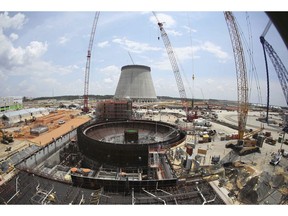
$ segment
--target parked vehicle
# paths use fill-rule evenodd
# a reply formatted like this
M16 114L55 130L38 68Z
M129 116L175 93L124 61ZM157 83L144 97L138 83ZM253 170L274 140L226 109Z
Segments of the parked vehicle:
M283 150L282 155L284 158L288 158L288 151Z
M64 124L66 122L63 120L59 120L58 123L60 125Z
M282 156L282 155L279 151L279 153L274 154L270 162L270 164L275 166L279 164L281 160Z

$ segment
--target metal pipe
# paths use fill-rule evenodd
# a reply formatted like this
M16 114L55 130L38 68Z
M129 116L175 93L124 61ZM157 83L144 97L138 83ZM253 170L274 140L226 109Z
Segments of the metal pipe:
M84 201L84 194L82 192L82 196L80 201L79 204L80 206Z
M8 204L20 191L18 187L18 182L19 176L18 176L15 181L16 181L16 191L14 195L8 200L6 204Z
M54 184L52 188L47 194L46 192L46 195L42 201L41 204L43 205L45 200L46 200L49 195L51 194L54 188Z
M134 194L134 188L132 188L132 205L136 204L135 203L135 199L136 201Z
M196 188L203 200L202 206L203 204L204 206L207 202L206 198L204 196L200 190L197 185L198 185L198 182L196 182Z
M170 193L161 189L156 188L157 191L160 191L166 194L173 196L174 195ZM176 198L174 197L175 204L178 205ZM157 185L158 187L158 184Z
M212 200L207 201L206 203L210 203L215 201L217 197L216 193L215 196Z
M143 188L142 189L142 190L151 196L163 202L165 206L166 204L165 200L164 200L159 197L158 197L155 195L147 191Z
M203 200L202 206L203 205L204 205L215 201L217 197L217 195L215 195L215 197L211 200L207 201L206 199L196 184L196 188ZM198 184L198 182L195 183Z

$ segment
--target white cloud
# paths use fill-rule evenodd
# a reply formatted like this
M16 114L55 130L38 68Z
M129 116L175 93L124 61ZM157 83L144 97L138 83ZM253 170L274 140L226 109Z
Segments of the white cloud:
M59 83L55 78L47 77L49 78L45 78L41 80L41 81L43 85L52 86L56 84L60 84Z
M12 17L10 17L8 12L5 12L0 14L0 30L11 28L12 29L21 29L23 25L27 22L27 19L24 14L20 13L18 13Z
M198 46L193 46L192 48L188 46L186 47L179 47L173 48L174 54L175 57L180 71L181 69L181 62L182 64L185 60L189 60L193 59L198 58L200 57L196 55L197 51L201 50L202 49ZM171 70L172 72L172 68L171 63L167 54L167 50L163 50L162 56L161 60L153 63L153 67L154 67L160 70Z
M18 39L19 37L17 34L13 33L11 33L9 37L10 37L11 41L14 41Z
M187 30L187 33L191 33L190 32L194 33L199 32L195 29L191 28L187 26L183 26L183 28Z
M103 48L109 46L110 46L109 41L104 41L97 44L97 46L101 48Z
M177 36L181 36L184 35L180 32L178 32L174 30L169 29L171 30L166 30L167 34L170 35Z
M228 53L224 52L221 47L216 45L209 41L204 42L201 46L201 49L205 51L207 51L213 54L218 58L222 60L224 62L229 59L229 57Z
M174 48L175 54L180 61L188 60L193 58L194 59L199 58L201 57L197 54L199 51L203 51L208 52L214 55L219 61L219 62L224 63L229 59L230 59L229 54L224 51L223 51L221 47L212 43L212 42L207 41L203 43L200 43L200 44L190 47L192 46L182 47L178 47Z
M47 47L48 47L47 43L44 43L36 41L32 41L28 46L24 48L20 47L15 48L12 44L3 42L4 45L6 45L6 52L1 54L0 52L0 55L1 59L5 59L7 60L0 68L3 67L8 69L9 68L16 66L22 66L25 64L29 64L33 63L34 64L36 59L37 59L41 56L47 51ZM1 41L0 44L1 46Z
M219 85L215 88L220 92L224 92L228 90L225 88L223 87L225 86Z
M0 14L0 48L1 46L0 53L0 70L3 76L4 72L7 76L10 74L15 74L15 71L22 70L26 67L29 67L30 64L34 64L48 49L48 45L45 41L45 43L37 41L31 41L28 46L24 47L19 46L17 47L14 46L13 41L17 40L19 36L15 33L11 33L8 38L5 34L4 29L20 29L25 24L27 20L23 14L19 13L15 14L16 15L10 17L6 11L5 13Z
M70 39L68 37L64 36L63 36L58 39L58 43L62 45L67 43Z
M12 33L8 36L5 35L4 29L10 30L14 28L17 29L21 28L25 23L25 16L16 14L16 15L10 18L7 12L0 15L0 80L7 80L7 83L11 81L19 79L18 84L12 88L8 84L4 83L0 88L1 95L8 95L15 94L19 95L19 91L23 95L37 96L50 95L53 88L61 94L70 94L66 88L67 84L63 85L67 79L57 79L60 77L75 72L80 68L76 65L69 65L67 66L55 65L51 62L44 61L41 57L48 51L48 43L39 41L31 41L25 46L15 46L13 42L18 39L18 35L16 33ZM60 37L58 42L63 43L68 41L68 37ZM78 86L74 84L72 89Z
M59 73L61 75L67 75L73 73L74 71L78 71L79 67L76 65L69 65L64 67L60 66L53 66L56 68L52 70L56 70L58 74Z
M9 66L9 67L13 66L11 67L18 65L22 65L24 62L24 58L25 50L24 50L20 47L16 48L12 47L8 47L11 49L9 51L8 49L7 56L2 56L8 59L8 61L6 62ZM4 64L3 66L5 66Z
M100 72L105 74L108 73L108 74L115 73L120 73L120 68L114 65L111 65L104 68L102 68L101 67Z
M206 82L207 84L211 84L215 82L213 79L207 79Z
M166 96L179 97L178 87L177 86L176 82L172 73L169 73L171 74L161 77L161 78L159 77L154 80L153 79L154 86L156 93L157 96ZM162 84L165 83L165 85Z
M168 55L167 58L163 59L162 61L158 61L153 64L153 68L161 70L171 70L172 72L171 64L168 58Z
M25 49L25 54L26 54L30 57L34 58L38 58L44 54L47 50L48 46L47 42L43 43L38 41L32 41Z
M28 80L24 79L26 80L21 80L19 84L17 85L17 89L21 91L23 95L28 94L28 95L32 94L37 91L38 83L36 83L33 85L31 85L31 84Z
M163 13L156 13L157 19L158 17L159 22L163 23L165 29L168 28L169 28L173 27L176 23L176 21L172 18L173 17ZM152 17L151 15L149 19L153 24L157 24L158 23L157 20L154 15Z
M191 46L186 46L188 47L178 47L174 49L175 53L175 54L180 61L189 60L197 58L199 58L196 54L201 48L198 46L193 46L191 49Z
M110 78L105 78L104 81L106 83L113 83L113 80Z
M124 38L116 38L111 41L118 44L119 44L126 50L130 51L131 52L138 53L142 53L148 51L157 51L162 49L158 47L153 47L146 43L142 43L130 40L126 39L128 38L122 37Z

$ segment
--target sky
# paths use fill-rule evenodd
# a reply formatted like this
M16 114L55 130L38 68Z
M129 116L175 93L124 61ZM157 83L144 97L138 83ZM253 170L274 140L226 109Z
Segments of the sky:
M82 11L74 8L70 11L49 9L24 7L23 10L7 6L7 10L0 11L0 96L20 96L33 97L71 95L84 95L84 80L87 51L95 12L88 9ZM89 94L98 95L113 95L116 90L122 67L126 65L136 64L149 66L157 96L163 96L180 97L173 71L153 13L147 8L137 8L133 10L119 10L115 7L110 10L105 9L101 11L97 25L93 46L91 60L89 86ZM201 8L197 10L187 10L183 8L176 10L155 10L158 18L163 23L173 48L186 92L187 98L237 100L237 84L235 64L231 41L224 15L221 10L206 11ZM249 102L266 104L266 74L262 46L259 39L269 20L263 10L232 10L241 32L247 71L249 79ZM270 75L270 105L287 106L278 78L270 60L268 60ZM273 46L285 65L287 65L287 49L273 24L264 38Z

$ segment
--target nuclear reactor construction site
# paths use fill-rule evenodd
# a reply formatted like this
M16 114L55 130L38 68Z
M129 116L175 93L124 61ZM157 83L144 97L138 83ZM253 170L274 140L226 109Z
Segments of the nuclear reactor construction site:
M156 94L151 74L153 72L149 66L135 64L122 66L121 73L113 98L93 101L88 95L89 69L93 40L99 16L97 11L94 19L88 51L83 98L76 98L69 100L31 100L23 101L18 97L0 97L1 112L0 117L0 203L8 205L18 204L41 205L47 204L64 205L72 204L97 205L123 204L128 205L152 204L157 205L196 205L288 204L288 139L284 137L287 132L287 111L282 108L270 108L249 104L247 97L247 80L241 78L246 77L243 71L236 70L239 76L238 89L238 101L204 100L191 101L187 98L173 50L162 22L158 20L157 14L153 13L158 21L158 25L175 76L180 98L161 99ZM232 41L236 41L233 48L241 49L241 42L237 35L237 26L231 11L224 14ZM266 49L271 52L271 46L263 37L261 41ZM269 16L277 25L273 13ZM241 53L235 59L240 64Z

